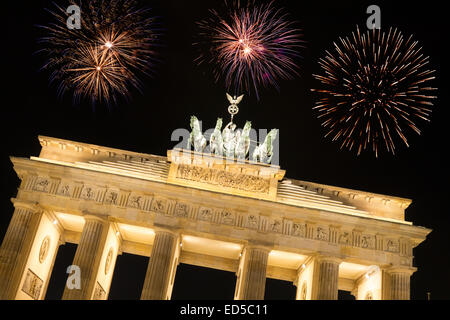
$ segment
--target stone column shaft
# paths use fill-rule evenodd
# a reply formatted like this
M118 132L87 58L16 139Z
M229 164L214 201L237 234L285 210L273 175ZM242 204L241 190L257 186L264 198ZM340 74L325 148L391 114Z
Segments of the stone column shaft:
M313 285L312 298L314 300L338 300L338 283L339 269L340 261L336 259L324 257L316 258L313 277L314 277Z
M410 277L417 269L413 267L394 266L388 269L383 270L382 273L383 278L382 281L382 300L410 300Z
M24 271L25 264L32 246L42 214L37 214L35 209L17 206L15 210L0 249L0 299L10 300L14 299Z
M405 273L395 273L391 274L391 299L394 300L409 300L410 298L410 275Z
M176 234L166 231L157 231L155 237L148 266L143 288L141 296L141 300L164 300L169 299L168 294L172 272L174 272L173 267L174 260L176 259L176 255L178 243L178 238Z
M73 264L74 265L79 267L81 272L81 289L69 289L66 285L63 295L63 300L90 300L92 296L97 275L99 261L104 248L105 241L108 230L108 223L98 218L94 218L88 217L86 220L82 233L80 241L78 245Z
M243 266L240 277L238 280L239 286L239 291L236 300L264 300L267 265L269 250L264 248L248 247L245 252Z

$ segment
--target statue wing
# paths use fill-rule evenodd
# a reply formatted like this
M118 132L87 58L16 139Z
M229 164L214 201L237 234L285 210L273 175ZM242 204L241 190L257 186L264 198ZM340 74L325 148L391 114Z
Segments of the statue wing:
M235 104L239 104L242 100L244 96L245 95L240 95L242 96L239 96L236 100Z
M232 104L234 103L234 100L232 96L231 96L227 93L226 92L226 96L229 102Z

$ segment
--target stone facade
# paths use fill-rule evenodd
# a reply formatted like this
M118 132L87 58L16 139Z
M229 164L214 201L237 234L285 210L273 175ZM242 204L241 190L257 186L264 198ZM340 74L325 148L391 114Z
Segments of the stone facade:
M107 299L117 257L122 252L151 257L141 299L170 299L177 266L180 262L237 272L235 299L263 299L265 277L293 281L298 289L297 299L337 299L337 289L351 291L359 299L409 299L409 278L415 270L412 264L414 248L422 242L431 230L415 226L404 220L404 212L410 200L306 182L285 179L285 172L278 167L247 162L232 162L222 159L179 150L169 151L167 157L142 154L40 136L42 150L39 157L11 158L15 170L22 181L17 196L13 200L16 209L0 250L0 299L43 299L59 245L69 241L78 245L74 263L82 269L81 289L65 289L63 299Z

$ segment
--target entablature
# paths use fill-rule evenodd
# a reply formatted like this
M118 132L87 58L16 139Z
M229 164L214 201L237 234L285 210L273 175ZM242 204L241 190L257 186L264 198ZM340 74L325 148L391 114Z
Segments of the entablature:
M301 253L309 253L319 250L369 261L375 259L387 264L391 263L407 265L412 265L412 248L424 240L430 230L398 222L380 220L375 217L364 217L348 215L239 196L139 179L89 171L78 168L69 168L59 165L47 163L37 163L27 159L13 158L16 171L22 175L23 181L17 198L23 201L38 202L51 210L82 215L87 211L109 216L120 222L150 227L156 222L179 227L189 233L229 239L237 241L259 240L271 243L274 247Z

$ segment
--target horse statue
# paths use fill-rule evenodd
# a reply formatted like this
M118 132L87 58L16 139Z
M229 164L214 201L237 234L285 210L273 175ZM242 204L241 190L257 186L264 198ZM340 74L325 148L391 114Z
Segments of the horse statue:
M256 162L257 161L264 163L270 163L272 159L273 153L273 142L276 138L278 133L278 129L272 129L266 137L264 143L256 147L252 155L252 160Z
M236 158L241 160L245 160L249 151L250 145L250 138L251 122L247 121L239 137L238 137L235 149L235 154Z
M223 156L224 152L223 151L223 141L222 132L221 132L223 121L222 123L222 118L218 118L217 121L215 129L210 138L210 152L216 155L217 156Z
M207 141L203 135L201 130L199 121L195 116L191 116L190 126L191 126L192 131L190 135L188 140L187 147L190 151L192 144L194 147L194 151L199 152L203 152L206 146L207 142Z

